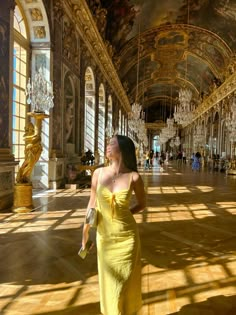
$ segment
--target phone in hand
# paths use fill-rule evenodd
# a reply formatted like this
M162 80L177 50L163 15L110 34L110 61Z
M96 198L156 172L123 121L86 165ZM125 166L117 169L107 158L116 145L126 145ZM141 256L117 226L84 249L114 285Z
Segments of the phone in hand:
M83 247L81 247L78 253L78 254L82 259L86 259L85 258L87 255L93 243L91 240L88 240L86 244L84 250Z

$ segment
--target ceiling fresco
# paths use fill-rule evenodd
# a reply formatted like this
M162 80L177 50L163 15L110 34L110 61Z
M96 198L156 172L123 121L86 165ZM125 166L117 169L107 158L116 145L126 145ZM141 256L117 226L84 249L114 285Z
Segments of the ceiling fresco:
M96 15L99 10L104 9L106 13L106 26L103 38L113 46L113 59L119 60L117 70L121 80L126 90L131 103L138 99L146 110L153 114L145 116L161 120L161 113L168 113L172 111L174 103L177 99L180 87L186 87L192 89L194 106L199 105L199 100L209 95L214 87L223 83L226 78L227 69L235 56L236 46L236 0L230 0L133 0L87 0L93 14ZM164 111L164 107L169 109Z

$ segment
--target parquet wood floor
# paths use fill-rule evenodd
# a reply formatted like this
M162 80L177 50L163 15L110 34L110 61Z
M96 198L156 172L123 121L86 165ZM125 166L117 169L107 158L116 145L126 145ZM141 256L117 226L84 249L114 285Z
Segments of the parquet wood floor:
M211 173L203 170L199 173L193 173L188 165L178 167L173 163L166 166L162 174L156 164L152 170L140 170L146 186L148 203L147 209L135 216L139 226L142 248L142 280L143 306L140 314L147 315L188 314L213 315L216 309L221 311L221 315L227 314L234 315L231 306L236 297L236 179L219 172ZM10 212L0 213L0 250L1 254L0 265L0 314L9 315L42 315L46 314L99 315L99 296L96 260L96 248L94 248L84 262L77 254L81 241L81 232L85 211L89 196L89 189L78 190L34 191L35 210L27 214L15 214ZM186 312L186 306L193 307Z

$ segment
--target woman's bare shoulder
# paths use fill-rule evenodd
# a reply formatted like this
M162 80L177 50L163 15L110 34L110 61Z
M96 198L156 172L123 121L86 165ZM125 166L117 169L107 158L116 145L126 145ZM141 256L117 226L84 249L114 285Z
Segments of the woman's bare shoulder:
M137 172L133 171L132 174L132 178L133 182L136 182L140 180L141 178L140 174Z
M94 174L96 176L97 176L101 173L99 172L103 172L104 173L105 171L106 173L109 168L110 167L106 166L104 167L100 167L95 169Z

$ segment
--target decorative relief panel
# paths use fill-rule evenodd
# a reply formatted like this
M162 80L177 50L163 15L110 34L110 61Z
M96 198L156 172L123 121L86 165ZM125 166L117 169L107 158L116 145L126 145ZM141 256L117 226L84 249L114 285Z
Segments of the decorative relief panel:
M79 68L79 55L78 44L78 40L76 32L75 27L67 18L64 22L63 29L63 56Z
M41 10L37 8L32 8L28 11L30 11L30 13L32 21L41 21L43 20L43 16Z
M63 16L64 13L61 0L54 0L54 4L53 2L54 6L53 10L54 16L55 18L60 21Z
M33 27L34 37L37 39L41 39L46 38L46 31L44 26L35 26Z

